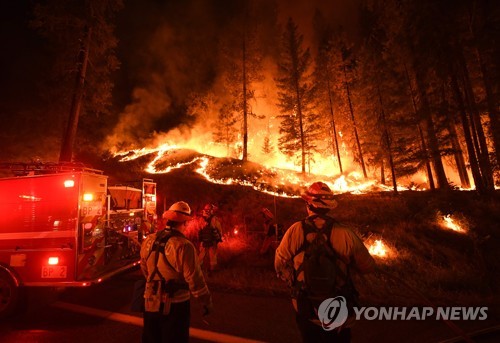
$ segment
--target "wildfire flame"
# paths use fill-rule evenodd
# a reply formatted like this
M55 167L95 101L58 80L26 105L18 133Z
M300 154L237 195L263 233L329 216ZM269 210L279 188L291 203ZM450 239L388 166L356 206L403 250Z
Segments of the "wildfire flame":
M443 226L448 229L450 229L454 231L462 233L466 233L467 231L466 229L462 227L456 222L454 220L451 216L450 214L443 216Z
M268 168L264 167L258 172L262 175L257 178L233 177L217 178L217 171L212 162L214 157L209 155L200 154L193 150L194 156L189 156L189 159L177 163L169 162L169 155L184 149L174 144L165 143L155 148L144 148L126 151L117 152L113 155L120 158L120 162L131 161L150 154L155 157L145 166L145 171L151 174L163 174L191 165L197 166L193 170L211 183L226 185L240 185L250 187L258 191L280 197L297 198L300 189L315 181L324 181L335 193L344 193L348 192L359 194L371 191L392 191L391 187L380 185L374 180L366 180L359 172L355 171L336 176L314 175L303 175L294 170L272 167ZM398 186L399 190L407 189Z
M384 259L391 258L395 256L395 251L391 248L381 239L375 239L370 245L369 241L364 243L368 245L368 250L371 255L380 258Z

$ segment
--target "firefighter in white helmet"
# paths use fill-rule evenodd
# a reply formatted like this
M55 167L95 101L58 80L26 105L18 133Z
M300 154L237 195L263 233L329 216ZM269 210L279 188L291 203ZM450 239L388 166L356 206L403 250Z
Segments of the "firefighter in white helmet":
M201 270L194 245L183 235L186 224L191 218L191 209L186 202L180 201L175 203L163 214L166 224L164 229L148 236L142 244L141 251L141 269L146 279L144 323L142 342L188 342L189 338L190 314L190 299L191 295L199 300L203 306L203 314L207 315L211 310L212 304L211 296Z
M324 182L314 182L302 195L306 203L307 217L293 224L286 232L276 251L275 260L275 268L278 276L288 283L292 291L292 301L296 314L296 320L303 342L349 342L351 336L349 324L353 322L352 318L353 313L352 306L356 305L357 293L350 277L350 271L355 270L362 273L370 272L374 267L374 261L361 240L352 230L344 226L326 214L338 206L331 189ZM332 313L323 313L319 311L321 303L326 300L339 299L344 298L345 312L336 312L338 318L330 318ZM321 326L335 324L334 319L339 321L338 327L326 329ZM327 315L329 321L325 323L323 315ZM346 318L340 318L341 313Z
M209 264L209 271L212 272L216 270L217 266L217 246L222 240L222 229L221 224L218 218L215 214L217 207L212 204L206 204L203 209L202 213L203 221L203 225L198 233L198 237L200 244L199 260L202 265L208 252Z

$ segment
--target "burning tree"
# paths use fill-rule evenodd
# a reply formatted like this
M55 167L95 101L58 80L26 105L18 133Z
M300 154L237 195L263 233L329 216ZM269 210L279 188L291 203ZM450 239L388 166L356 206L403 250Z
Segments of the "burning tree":
M333 39L334 31L330 25L326 23L326 19L322 16L320 12L316 12L315 17L315 28L320 40L316 62L315 79L318 87L319 101L319 106L325 114L324 117L327 127L331 128L329 147L337 159L340 173L343 174L342 160L340 155L338 127L338 114L335 113L334 104L337 99L335 92L338 92L335 82L338 78L339 67L341 63L337 58L336 48L338 48Z
M235 115L242 123L242 160L247 162L248 156L248 120L250 116L256 118L263 118L252 111L251 101L255 99L255 91L252 87L252 83L263 80L261 68L262 54L259 48L257 33L257 16L255 12L256 8L251 6L251 2L245 1L240 12L236 13L232 23L230 32L222 43L223 47L223 52L222 57L225 76L224 84L231 98L232 110ZM226 118L229 114L230 113L226 113Z
M287 23L282 39L282 48L278 65L279 76L275 79L278 88L279 106L281 110L281 116L279 147L282 152L290 157L299 154L301 161L302 174L306 172L306 164L311 154L316 148L315 142L320 132L319 116L315 109L314 99L316 90L312 83L312 76L310 71L312 64L309 48L304 51L302 46L303 36L299 34L297 26L290 17Z

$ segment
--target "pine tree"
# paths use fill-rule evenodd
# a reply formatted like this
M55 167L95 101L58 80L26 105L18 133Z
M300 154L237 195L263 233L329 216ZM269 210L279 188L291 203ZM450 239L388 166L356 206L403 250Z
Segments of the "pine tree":
M311 72L312 66L311 58L309 49L303 50L303 36L299 34L297 25L289 18L282 37L280 59L278 63L278 76L275 80L278 88L278 104L281 115L279 147L284 154L290 157L298 157L302 172L306 173L306 166L316 148L316 143L320 134L319 114L315 111L314 97L316 89L313 85Z
M215 126L215 132L213 133L214 141L218 143L223 143L226 147L228 157L230 154L230 147L236 140L236 136L234 126L237 122L236 118L234 116L234 105L228 104L224 104L221 108L218 115L218 119Z
M248 156L248 145L249 117L263 119L253 111L251 104L255 99L255 91L253 83L262 80L262 54L259 48L258 24L256 8L257 3L252 3L245 0L240 12L235 13L235 17L230 26L230 32L222 42L223 56L223 61L221 64L225 74L225 86L228 93L232 96L234 105L234 110L242 124L242 160L247 162Z
M317 11L314 18L315 28L318 42L318 51L316 61L316 67L314 75L318 91L318 108L323 114L324 122L324 126L326 130L325 135L331 138L327 147L329 151L327 153L333 155L338 164L340 174L343 174L342 160L340 154L338 126L339 124L339 117L336 109L334 105L337 101L335 94L335 82L338 77L342 62L337 58L338 54L337 50L340 46L335 46L333 30L324 17L321 12Z

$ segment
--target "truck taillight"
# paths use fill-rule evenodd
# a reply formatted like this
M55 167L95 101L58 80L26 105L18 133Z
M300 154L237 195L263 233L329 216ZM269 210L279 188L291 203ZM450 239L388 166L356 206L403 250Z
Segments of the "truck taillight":
M93 199L93 194L91 193L85 193L83 196L83 201L92 201Z
M69 188L74 187L75 182L73 181L75 180L65 180L64 182L64 186L65 188Z
M59 261L59 258L57 257L49 257L48 261L48 265L58 265Z
M156 196L153 195L151 198L152 203L153 202L156 202Z

